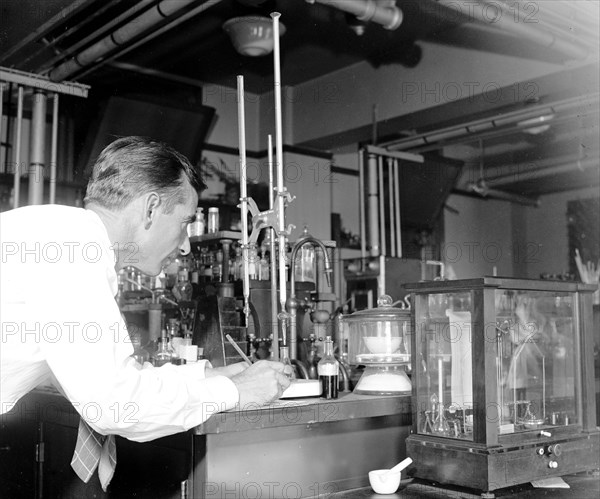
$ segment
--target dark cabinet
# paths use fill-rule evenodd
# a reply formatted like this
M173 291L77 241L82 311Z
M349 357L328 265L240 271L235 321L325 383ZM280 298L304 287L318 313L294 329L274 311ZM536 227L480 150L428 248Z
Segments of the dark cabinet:
M190 431L144 443L136 443L117 436L117 465L115 473L107 492L103 492L96 471L87 484L81 481L70 466L77 439L79 416L68 401L58 395L33 392L22 398L11 412L0 415L0 498L20 499L24 498L97 499L112 498L151 497L157 499L178 499L185 497L192 468L192 452L193 437Z

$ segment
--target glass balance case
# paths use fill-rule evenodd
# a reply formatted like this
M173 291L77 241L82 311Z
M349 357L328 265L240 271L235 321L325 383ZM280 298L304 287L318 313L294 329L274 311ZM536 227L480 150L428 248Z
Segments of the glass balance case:
M414 334L412 338L413 430L407 441L407 451L414 461L415 476L437 482L474 488L485 492L538 479L598 468L600 452L599 435L596 427L592 317L592 296L595 286L571 282L485 277L480 279L423 282L405 285L413 294Z
M352 393L371 395L387 395L410 394L412 387L405 370L410 366L410 338L412 330L410 309L393 307L393 299L388 295L382 295L378 300L378 307L359 311L342 318L342 324L347 327L348 347L348 362L353 365L361 365L366 367Z

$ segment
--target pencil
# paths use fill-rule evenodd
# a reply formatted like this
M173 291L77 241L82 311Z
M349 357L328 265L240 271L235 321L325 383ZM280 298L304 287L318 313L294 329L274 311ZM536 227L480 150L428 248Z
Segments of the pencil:
M247 357L247 356L239 346L233 339L229 334L225 334L227 339L236 350L242 358L242 359L250 364L254 363Z

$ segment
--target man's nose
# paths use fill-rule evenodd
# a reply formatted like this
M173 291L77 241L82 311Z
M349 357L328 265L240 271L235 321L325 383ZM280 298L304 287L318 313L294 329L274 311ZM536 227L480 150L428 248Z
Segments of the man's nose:
M191 247L189 239L187 235L187 233L184 237L182 244L179 247L179 251L181 255L186 255L190 253L191 249Z

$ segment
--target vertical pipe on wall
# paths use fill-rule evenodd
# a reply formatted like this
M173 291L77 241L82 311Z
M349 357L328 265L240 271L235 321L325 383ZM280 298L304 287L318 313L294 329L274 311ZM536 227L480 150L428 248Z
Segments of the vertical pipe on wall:
M379 239L380 238L379 231L378 216L377 216L379 208L378 197L377 174L377 155L370 153L368 159L368 201L369 233L370 256L379 256L380 252Z
M19 206L20 189L21 157L22 123L23 125L23 106L24 90L22 86L18 86L17 116L15 144L14 151L14 168L13 201L13 208L18 208Z
M28 200L28 204L33 205L43 204L44 171L45 159L45 139L47 96L43 90L35 89L33 94L30 147L30 160L28 176L29 181Z
M392 158L387 158L388 174L388 191L389 205L390 227L390 240L391 248L390 252L392 257L396 257L397 256L395 231L396 227L395 221L394 200L395 202L394 193L394 179L393 162Z
M399 163L397 159L394 159L393 163L394 169L394 193L395 199L394 201L396 214L395 219L396 224L397 244L397 257L401 258L403 255L402 244L401 221L400 193L399 167Z
M361 258L365 258L367 254L366 250L367 246L366 227L365 216L365 208L364 191L365 187L364 182L364 150L358 150L359 178L359 215L361 250Z
M379 195L379 221L381 242L380 251L380 255L387 256L387 236L385 226L384 196L385 192L384 190L383 171L383 157L378 155L378 173Z
M49 187L49 203L54 205L56 196L57 166L57 160L58 152L57 154L58 142L58 124L59 102L59 94L55 92L53 99L52 131L51 140L50 174Z

